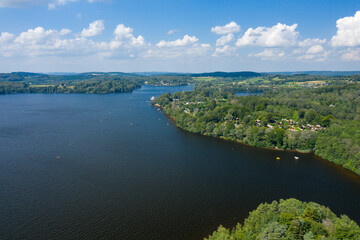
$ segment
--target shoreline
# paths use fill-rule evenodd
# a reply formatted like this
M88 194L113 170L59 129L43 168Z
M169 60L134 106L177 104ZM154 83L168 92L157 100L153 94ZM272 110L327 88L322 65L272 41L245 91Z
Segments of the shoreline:
M192 134L200 135L205 137L209 137L217 139L228 142L231 142L245 146L269 151L273 151L297 153L305 154L314 156L318 160L325 162L330 165L334 167L336 167L340 170L344 171L345 174L350 175L357 178L359 182L360 180L360 175L355 172L340 165L330 161L315 154L314 151L310 151L294 149L280 149L261 147L257 147L253 145L244 143L238 140L229 140L222 136L221 137L211 136L205 135L200 133L196 133L192 132L180 127L177 123L175 118L168 114L163 107L158 104L151 104L154 106L162 110L167 117L173 122L176 127L182 130Z

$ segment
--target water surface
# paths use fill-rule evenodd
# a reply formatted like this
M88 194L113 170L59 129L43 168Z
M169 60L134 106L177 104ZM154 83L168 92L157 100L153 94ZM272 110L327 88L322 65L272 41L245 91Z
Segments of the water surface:
M259 95L263 93L261 92L235 92L235 95L238 96L242 96L255 95Z
M163 113L150 105L149 98L170 91L188 90L192 87L152 87L146 86L132 93L100 95L94 94L26 94L0 96L0 239L118 239L135 240L202 239L211 233L221 224L230 227L241 221L260 203L277 199L294 197L304 201L314 201L330 207L336 214L345 214L360 223L360 179L353 174L325 161L317 159L310 155L264 150L189 133L177 128ZM294 160L294 155L299 156L299 160Z

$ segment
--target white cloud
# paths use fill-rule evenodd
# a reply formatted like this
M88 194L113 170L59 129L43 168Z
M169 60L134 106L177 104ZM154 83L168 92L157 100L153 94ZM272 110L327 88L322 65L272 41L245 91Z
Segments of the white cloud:
M347 49L342 55L342 57L341 55L342 60L347 61L360 61L360 48L355 48L357 49Z
M175 33L180 32L180 30L176 29L172 29L168 31L167 34L170 35L174 34Z
M278 24L271 27L258 27L254 29L253 28L249 28L242 37L237 40L236 44L238 47L249 46L275 47L280 47L291 46L296 44L299 33L296 32L297 24L294 24L290 26L285 24L278 23Z
M54 9L59 6L63 6L70 2L75 2L80 0L51 0L50 2L49 0L48 7L50 9Z
M316 54L324 52L324 47L323 49L322 45L315 45L311 47L307 50L307 52L305 53L310 54Z
M142 35L135 34L133 29L123 24L117 25L110 37L106 40L95 40L90 37L100 35L104 30L104 23L101 19L91 23L81 31L73 33L70 29L46 29L42 27L36 27L15 35L7 32L0 33L0 62L10 65L6 61L14 63L36 59L68 59L62 62L73 61L69 59L77 58L79 63L85 62L89 59L95 59L95 63L99 59L106 60L110 63L114 61L128 61L132 59L154 66L155 62L160 64L183 63L203 64L210 63L216 67L220 64L231 64L236 67L236 63L255 62L254 60L248 61L250 56L264 60L280 60L285 65L289 62L303 64L311 64L322 61L329 60L329 64L344 61L350 61L343 64L356 66L360 58L360 47L350 46L347 50L332 48L328 45L326 39L316 38L300 38L297 28L297 24L289 25L279 23L273 26L265 27L249 28L238 40L235 34L240 28L236 29L234 24L229 24L212 28L212 32L219 34L216 45L201 43L197 37L192 35L184 35L171 41L163 40L153 44L147 43ZM168 33L174 33L177 29L172 29ZM253 49L258 51L249 54ZM163 59L173 59L168 61Z
M168 41L162 40L149 50L145 56L146 57L169 58L178 58L186 56L194 57L197 56L202 56L207 54L211 48L210 44L199 43L199 39L194 36L185 35L182 39L177 39L173 41Z
M316 45L321 45L326 43L326 39L312 38L308 38L304 40L298 43L300 44L297 44L301 47L310 47Z
M69 29L63 29L60 31L60 35L66 35L71 33L72 31Z
M216 34L222 35L231 33L235 33L240 31L240 27L236 22L232 21L224 26L216 26L211 28L211 32L215 33Z
M0 36L0 44L9 42L10 41L14 38L14 35L10 33L6 32L2 32Z
M297 24L289 25L279 23L270 27L264 27L250 28L236 41L235 46L240 47L251 46L260 47L264 47L262 52L248 54L251 57L258 57L264 60L279 60L283 59L325 61L331 52L325 50L323 44L326 44L326 39L312 38L308 38L302 41L298 40L299 36L299 32L296 31L297 27ZM234 34L230 33L219 38L216 42L217 47L212 55L215 56L239 56L235 48L229 44L234 38Z
M332 37L330 44L335 47L351 47L360 46L360 11L357 11L354 16L346 17L338 19L336 23L337 30L337 34L336 35Z
M168 41L162 40L156 44L156 46L161 47L181 47L191 45L197 42L198 40L199 39L194 36L185 35L183 38L184 39L179 39L172 41Z
M26 7L34 5L38 5L45 4L46 2L46 0L0 0L0 7L10 7L10 8L14 7L15 8Z
M255 57L259 57L263 60L276 60L281 59L285 57L285 52L277 49L264 49L264 51L256 54L251 54L248 56Z
M326 54L324 55L308 54L304 54L306 55L302 55L297 58L297 60L303 60L307 61L310 60L315 61L322 62L326 60L327 56Z
M140 35L137 37L136 37L131 33L133 33L133 29L129 27L127 27L123 24L119 24L116 28L114 32L115 39L118 40L111 43L114 45L120 45L124 43L131 44L129 45L137 47L144 46L145 44L145 39Z
M144 57L151 58L151 57L169 59L185 57L186 56L187 57L206 56L211 48L210 44L202 44L196 43L191 45L185 46L169 47L163 48L165 47L157 47L149 49L147 53Z
M0 8L16 8L29 7L39 5L47 5L49 10L50 9L55 9L56 7L63 6L70 2L76 2L81 0L0 0ZM102 1L100 0L87 0L87 2L92 3L96 1Z
M306 61L311 60L321 62L325 61L327 59L331 53L331 51L327 51L320 45L315 45L311 47L304 52L304 50L299 52L299 54L297 58L295 59L300 60L304 60Z
M222 54L228 52L229 48L229 45L226 45L224 46L220 48L221 47L216 48L216 53L218 53Z
M230 34L220 37L216 42L216 46L222 46L227 44L233 40L234 40L234 34L230 33Z
M87 29L83 29L81 33L81 36L84 37L89 37L96 36L102 33L104 29L105 29L103 20L98 20L89 24L89 27Z
M236 53L236 48L232 46L226 45L220 47L216 47L215 52L211 55L215 57L224 56L234 56L232 55L239 56Z
M304 54L299 55L296 59L299 60L303 60L308 61L310 60L319 62L323 62L328 59L328 58L331 53L331 51L327 51L324 49L323 48L320 52L320 49L312 51L311 52L311 48Z
M308 38L298 43L296 48L292 51L294 57L298 60L309 60L320 61L324 61L327 59L331 52L326 50L325 49L323 45L326 43L326 39L312 38Z
M116 39L121 39L130 38L134 35L132 35L133 29L129 27L127 27L123 24L119 24L114 31L114 37L115 35Z
M61 33L55 30L46 30L42 27L38 27L33 29L29 29L27 32L23 32L16 38L14 42L26 45L32 45L41 43L45 43L45 42L58 37ZM63 29L62 31L68 31L64 29Z
M0 56L8 57L17 55L18 57L25 56L31 57L38 56L56 56L60 57L73 56L87 56L96 55L100 57L122 58L132 56L136 57L144 50L139 48L140 47L146 48L145 40L142 36L134 37L132 33L132 29L121 24L114 30L114 38L108 41L93 41L84 37L73 37L75 36L79 36L79 34L70 35L71 30L67 29L55 30L51 29L47 30L42 27L31 29L21 33L16 37L12 34L6 32L0 34ZM89 27L85 32L83 31L81 35L92 36L99 33L99 27ZM92 29L98 29L95 31L89 31Z

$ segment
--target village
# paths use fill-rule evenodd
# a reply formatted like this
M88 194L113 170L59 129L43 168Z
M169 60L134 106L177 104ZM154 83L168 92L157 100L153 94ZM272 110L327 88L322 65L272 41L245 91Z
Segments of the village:
M299 122L296 122L292 119L283 119L280 121L273 120L276 122L272 124L267 123L265 127L260 119L256 119L258 120L255 120L255 125L258 127L264 127L271 129L275 127L277 127L281 129L293 131L299 131L310 130L316 132L320 131L321 130L325 130L326 128L321 126L320 124L313 125L308 123L304 125L299 124ZM234 124L236 129L237 128L238 128L245 125L245 123L244 122L240 122L239 118L235 118ZM195 108L192 113L191 110L187 108L186 107L183 111L188 114L190 114L194 115L199 111L197 110L199 109ZM230 122L234 121L232 119L228 119L224 121L225 124L230 121ZM179 106L177 105L173 105L173 108L179 108Z
M280 121L274 120L275 123L269 124L271 123L267 123L265 127L260 119L256 119L254 124L258 127L264 127L271 129L275 127L277 127L281 129L293 131L300 131L309 130L315 132L317 132L321 130L325 130L326 128L321 126L320 124L313 125L308 123L304 125L300 124L292 119L283 119ZM234 124L236 129L237 128L238 128L245 125L245 123L244 122L240 122L239 118L235 118ZM195 115L198 111L197 107L192 111L188 108L184 108L184 113ZM232 119L228 119L224 121L225 124L230 121L230 122L234 121ZM186 102L185 105L193 104L197 104L196 103L192 102ZM179 108L179 106L174 104L173 103L173 108ZM196 102L200 104L204 102Z
M283 119L279 122L278 123L275 119L275 124L273 125L269 124L268 123L266 127L271 129L277 126L278 128L287 130L296 131L311 130L316 132L321 130L324 129L321 125L318 124L314 125L309 124L303 125L301 125L297 122L291 119ZM257 119L259 120L256 120L256 125L257 127L261 127L261 120Z

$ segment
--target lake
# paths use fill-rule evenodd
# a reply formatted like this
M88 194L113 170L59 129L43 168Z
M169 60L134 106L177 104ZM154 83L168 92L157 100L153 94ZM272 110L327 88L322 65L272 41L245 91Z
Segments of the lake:
M261 92L235 92L235 95L238 96L242 96L255 95L259 95L263 93Z
M264 150L186 132L176 127L163 113L151 105L150 98L167 92L190 90L192 87L155 87L145 86L131 93L113 94L25 94L0 96L0 239L94 239L159 240L202 239L210 234L221 224L227 227L233 227L261 203L293 197L303 201L314 201L329 207L337 214L346 214L360 224L360 178L348 171L308 154ZM300 157L295 161L294 156Z

